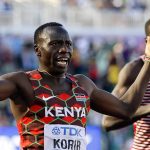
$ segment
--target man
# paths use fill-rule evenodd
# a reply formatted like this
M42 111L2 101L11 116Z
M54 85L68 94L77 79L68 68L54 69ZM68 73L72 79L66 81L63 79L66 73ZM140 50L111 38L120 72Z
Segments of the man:
M10 103L13 114L15 118L20 136L22 149L53 150L86 150L85 131L87 118L90 108L100 113L103 113L128 120L135 112L141 102L147 83L150 78L150 64L149 60L150 56L150 37L147 37L147 44L145 50L145 62L136 80L125 94L119 99L115 97L111 94L98 88L89 78L83 75L71 75L67 73L68 66L71 60L72 53L73 51L71 39L66 29L60 23L51 22L40 26L35 32L34 37L34 46L35 52L39 60L39 69L28 72L15 72L3 75L0 79L0 99L3 100L7 98L11 98ZM120 101L128 99L128 104Z
M102 126L108 131L121 128L128 125L133 124L131 123L136 122L136 124L134 124L135 129L134 134L134 139L132 147L132 150L149 150L150 148L150 103L150 80L148 84L143 99L141 105L136 112L133 117L129 120L121 120L121 119L109 116L104 116ZM120 97L123 95L134 82L144 64L143 57L142 55L141 57L135 60L130 62L124 66L122 70L120 71L119 78L118 82L112 93L114 95L119 98ZM149 36L150 34L150 20L148 20L145 24L145 30L146 36ZM128 102L126 99L124 102Z

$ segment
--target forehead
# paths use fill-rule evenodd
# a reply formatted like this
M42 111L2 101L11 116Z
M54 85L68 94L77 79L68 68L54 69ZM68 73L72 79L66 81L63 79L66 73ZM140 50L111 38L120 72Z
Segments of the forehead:
M42 37L42 39L47 41L44 42L48 41L47 42L58 40L60 40L67 41L65 40L71 41L71 39L67 31L62 27L48 27L44 29L40 36L41 39Z
M150 37L150 25L148 25L147 30L147 35L149 35Z

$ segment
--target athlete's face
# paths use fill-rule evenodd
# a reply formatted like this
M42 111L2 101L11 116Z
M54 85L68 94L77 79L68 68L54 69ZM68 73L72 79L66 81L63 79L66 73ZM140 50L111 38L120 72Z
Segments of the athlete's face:
M63 27L47 27L47 28L43 30L43 31L39 37L39 45L37 45L38 49L36 52L39 58L40 64L40 65L44 71L45 70L54 75L57 75L66 73L68 66L70 62L73 50L72 46L72 42L68 33ZM40 52L40 56L39 54Z

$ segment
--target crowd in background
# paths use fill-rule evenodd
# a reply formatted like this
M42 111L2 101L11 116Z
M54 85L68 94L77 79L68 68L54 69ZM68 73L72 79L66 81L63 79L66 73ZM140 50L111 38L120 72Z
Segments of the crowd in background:
M108 91L111 92L116 83L118 78L118 74L120 70L124 64L133 59L143 54L143 51L145 46L144 37L124 37L114 36L110 37L94 36L81 36L77 35L72 37L74 50L73 57L69 70L69 72L73 74L77 74L81 73L86 75L90 77L99 87ZM21 70L28 71L37 68L38 63L33 47L33 38L30 36L16 35L12 35L0 35L0 75L10 72L15 71ZM102 128L103 134L103 141L101 138L101 143L105 148L107 140L110 146L111 143L111 147L106 149L112 150L121 148L116 146L122 145L117 142L124 144L124 142L128 137L132 135L129 129L125 129L121 130L122 133L115 136L119 131L110 133L109 137ZM12 115L10 110L9 101L2 101L0 104L0 126L5 126L16 125ZM101 115L93 111L90 112L88 124L92 125L96 125L101 127ZM106 137L108 139L105 141Z
M102 9L117 10L121 11L125 9L132 9L141 10L143 11L147 9L147 1L139 0L131 0L133 1L125 0L93 0L60 0L62 1L56 0L44 0L50 3L56 3L54 4L62 5L66 6L67 5L71 7L71 6L76 7L81 7L88 6L93 7L97 9ZM8 11L13 10L13 3L16 2L21 2L21 0L0 0L0 11ZM28 2L28 0L23 0L24 2Z
M102 1L98 0L86 0L88 1L82 0L64 0L61 2L67 4L71 6L75 6L75 5L79 7L90 5L98 9L120 10L129 9L137 9L142 10L144 11L147 7L147 2L142 0L131 0L133 1L125 0L100 0Z
M14 71L22 70L27 71L37 68L38 62L33 49L33 37L25 35L31 31L33 26L34 30L36 26L52 18L63 22L73 30L74 28L81 29L82 35L80 35L80 30L74 30L79 32L78 33L74 32L72 39L73 39L74 49L73 58L69 69L69 73L76 74L82 73L90 77L97 85L99 87L107 91L111 92L117 82L120 69L128 62L142 55L145 47L144 36L136 36L141 34L141 28L143 29L144 22L148 15L146 13L150 6L149 0L37 0L0 0L0 27L1 31L0 36L0 75ZM100 142L103 150L123 150L129 150L133 135L132 126L119 130L111 132L108 135L101 127L101 115L93 111L89 113L88 125L95 125L100 127L102 135ZM13 126L16 124L11 113L9 104L9 100L0 102L0 126ZM88 25L91 29L91 31L86 31L93 34L84 35L83 29ZM104 36L98 35L98 30L94 36L94 26L102 31L106 31L101 35L106 35ZM116 32L115 27L119 31L115 36L111 34ZM126 30L118 29L123 26ZM21 33L19 34L7 34L9 33ZM137 34L132 35L131 31ZM127 30L132 26L132 30ZM118 36L123 34L127 36ZM136 27L140 27L135 31ZM132 36L128 36L129 32Z

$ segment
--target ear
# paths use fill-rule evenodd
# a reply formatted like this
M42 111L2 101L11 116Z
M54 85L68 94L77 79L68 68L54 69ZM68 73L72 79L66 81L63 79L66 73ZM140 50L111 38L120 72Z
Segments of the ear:
M34 45L34 49L37 56L40 57L41 55L41 51L39 47L35 44Z

